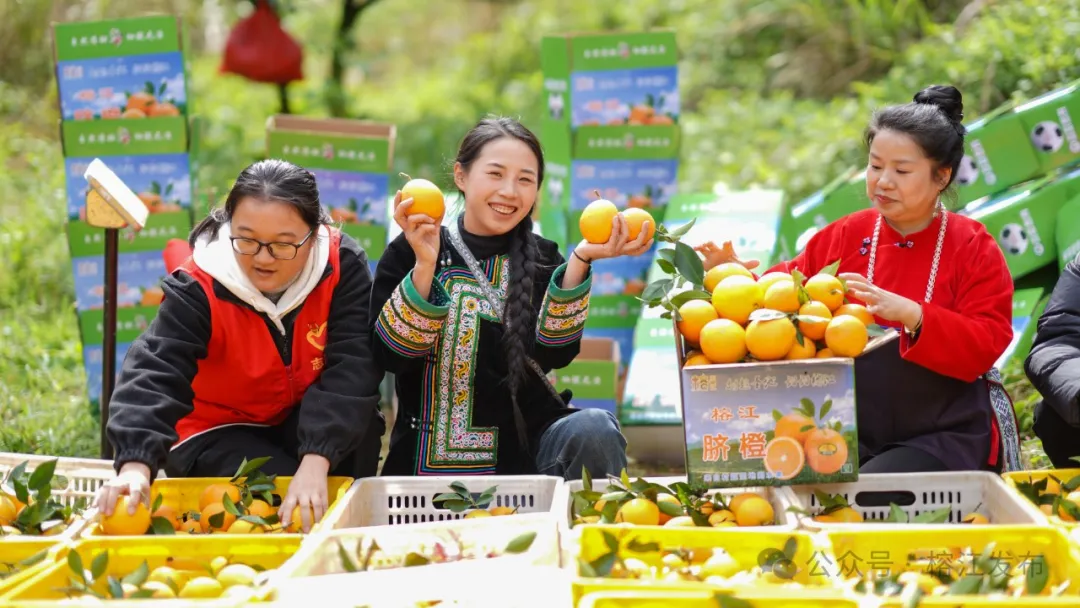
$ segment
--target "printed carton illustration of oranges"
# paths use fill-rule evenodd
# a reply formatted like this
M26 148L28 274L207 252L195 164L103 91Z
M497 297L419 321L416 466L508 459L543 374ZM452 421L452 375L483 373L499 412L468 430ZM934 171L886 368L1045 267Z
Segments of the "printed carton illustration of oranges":
M818 474L829 475L838 472L846 462L848 457L848 447L842 434L834 428L824 427L811 431L804 442L807 465Z
M799 474L803 469L806 460L802 444L790 437L782 436L775 438L766 445L765 450L764 464L768 473L779 480L790 480Z

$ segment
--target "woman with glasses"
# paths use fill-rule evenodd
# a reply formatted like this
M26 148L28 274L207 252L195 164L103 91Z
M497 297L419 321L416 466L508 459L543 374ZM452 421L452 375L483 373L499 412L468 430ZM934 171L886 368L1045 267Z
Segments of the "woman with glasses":
M299 505L304 531L327 509L327 475L375 476L385 423L378 406L380 379L371 355L367 306L372 279L366 255L357 242L332 227L321 205L314 175L299 167L277 159L254 163L240 174L224 204L190 233L191 257L163 281L164 299L152 323L129 348L111 402L107 433L115 452L116 477L100 490L96 505L110 515L120 494L130 495L129 510L149 499L149 485L160 467L171 477L232 477L243 460L270 456L263 472L294 477L278 512L285 526Z

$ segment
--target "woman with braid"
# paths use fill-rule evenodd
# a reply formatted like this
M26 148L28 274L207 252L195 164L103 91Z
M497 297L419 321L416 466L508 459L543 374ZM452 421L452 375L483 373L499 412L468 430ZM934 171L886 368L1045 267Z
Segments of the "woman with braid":
M372 291L370 311L374 357L384 369L394 373L399 410L382 475L544 474L579 480L584 466L594 478L618 473L626 466L625 441L614 416L604 410L570 408L570 392L557 393L544 374L569 364L579 352L581 335L587 317L591 282L590 264L593 260L644 253L653 245L645 230L632 242L623 216L615 217L611 239L605 244L580 243L567 262L552 242L534 235L531 217L544 174L543 154L536 136L518 122L503 118L482 120L464 137L454 165L454 182L464 198L464 212L446 228L424 214L407 214L413 200L395 197L395 219L403 231L381 256Z

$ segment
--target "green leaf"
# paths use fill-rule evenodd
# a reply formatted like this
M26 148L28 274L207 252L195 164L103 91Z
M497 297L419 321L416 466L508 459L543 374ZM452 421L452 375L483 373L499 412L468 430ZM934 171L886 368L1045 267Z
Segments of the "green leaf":
M775 320L789 316L785 313L771 309L761 308L752 312L749 316L749 321L762 321Z
M1067 481L1061 484L1062 489L1067 493L1075 490L1080 487L1080 475L1078 475L1073 477Z
M909 523L909 515L900 507L894 503L890 503L890 512L887 521L897 523Z
M127 599L148 599L154 597L155 591L151 589L139 589L131 594Z
M797 539L794 537L789 537L785 543L783 550L784 554L788 560L794 560L795 555L798 547Z
M16 497L22 504L28 504L30 499L29 496L29 490L27 487L25 482L20 478L15 478L13 482Z
M831 399L826 399L822 404L819 416L821 419L825 419L826 416L831 409L832 405Z
M37 564L44 560L48 555L50 548L46 548L18 562L18 566L27 567L32 566Z
M983 577L980 575L974 575L968 574L952 583L949 587L948 595L967 595L974 594L978 591L982 584Z
M463 500L448 500L444 502L442 506L456 513L463 512L472 506L471 503Z
M115 599L122 599L124 596L123 589L120 582L112 577L108 577L108 588L110 596Z
M688 233L695 223L697 218L692 218L689 222L682 226L674 230L666 233L670 236L674 238L680 238Z
M582 471L582 478L583 490L587 492L592 492L592 478L587 468L583 464Z
M701 286L704 278L704 270L702 261L694 250L688 245L679 241L675 247L675 254L674 265L678 270L680 275L696 286Z
M754 605L748 600L736 597L725 592L716 592L713 597L719 608L753 608Z
M802 286L805 282L807 277L797 269L793 269L791 273L793 282L797 286Z
M272 483L259 483L257 484L252 484L248 485L248 490L253 494L258 494L266 492L272 492L276 488L276 484ZM267 500L269 505L271 501Z
M664 260L674 265L675 248L667 248L665 249L661 249L657 251L657 260Z
M149 574L149 569L147 561L145 559L135 570L123 578L121 582L130 584L137 587L142 585L146 581Z
M41 490L48 487L57 466L58 459L54 459L41 464L37 467L30 477L29 484L29 488L33 490Z
M437 495L434 499L435 502L461 500L461 496L456 493L442 493Z
M633 497L630 493L620 490L618 491L610 492L602 495L600 500L618 502L622 502L629 499Z
M226 513L223 511L214 514L210 516L208 522L211 528L215 529L219 529L223 526L225 518Z
M577 558L579 569L579 575L583 577L596 578L599 576L590 563L584 560L584 558L579 557Z
M800 409L801 413L811 419L816 418L816 407L813 401L807 398L800 398Z
M337 549L339 558L342 564L342 567L346 572L351 573L357 572L357 565L352 561L351 557L340 540L337 543Z
M157 512L161 506L163 502L163 494L158 493L155 499L152 504L150 511L152 513Z
M681 292L672 297L671 301L674 306L679 307L692 300L701 300L711 302L712 296L708 292L703 290L693 289Z
M1025 586L1027 594L1033 596L1040 595L1048 583L1050 572L1044 556L1038 555L1031 559L1026 570L1025 577Z
M836 276L840 265L840 261L839 259L825 267L819 271L819 274L827 274L832 276Z
M605 554L594 560L590 564L596 576L601 577L606 577L610 574L612 569L618 558L617 554L613 552Z
M872 324L867 326L867 330L868 338L872 339L878 337L886 335L886 330L881 326L877 324Z
M911 523L944 523L948 521L951 511L951 507L946 507L932 511L923 512L913 518Z
M643 542L636 539L631 539L626 548L628 551L636 553L651 553L660 551L660 546L658 542Z
M671 517L676 517L684 515L684 510L682 505L673 503L667 500L658 502L658 507L661 512Z
M602 522L607 523L614 523L614 521L620 505L613 501L605 503L603 508L601 511Z
M631 481L628 474L627 470L625 468L621 470L620 478L619 478L624 488L629 488L631 484Z
M674 280L669 278L662 278L650 283L642 292L640 299L646 302L649 302L663 298L674 286Z
M676 273L676 269L672 263L666 260L657 258L656 261L657 264L662 271L670 275L674 275Z
M71 549L67 556L67 561L70 569L82 582L87 583L85 576L83 563L81 557L77 551Z
M223 497L223 502L224 510L235 517L238 517L242 515L241 511L237 507L231 497L226 493Z
M458 481L454 481L448 486L454 490L458 493L463 496L471 496L471 493L467 487L462 482Z
M151 523L151 529L153 534L158 535L175 535L175 529L168 519L161 517L153 517Z
M409 552L405 558L405 567L409 567L426 565L430 563L430 559L422 554L415 552Z
M615 535L605 530L601 532L603 540L610 551L614 552L618 552L619 548L619 542Z
M783 418L783 414L778 410L774 409L772 411L772 416L774 420L774 421L778 422L779 421Z
M109 559L108 551L100 551L95 557L92 562L91 569L91 575L96 580L101 578L106 573Z

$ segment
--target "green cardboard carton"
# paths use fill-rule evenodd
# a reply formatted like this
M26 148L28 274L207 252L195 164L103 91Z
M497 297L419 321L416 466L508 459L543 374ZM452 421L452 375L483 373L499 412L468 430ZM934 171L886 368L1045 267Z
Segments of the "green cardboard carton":
M1055 241L1058 251L1058 267L1062 272L1066 265L1080 256L1080 195L1075 195L1059 210L1056 223Z
M190 214L186 210L166 213L153 213L149 215L145 227L126 238L119 238L119 253L161 252L170 239L179 239L186 240L193 226ZM104 255L104 229L92 227L82 220L69 220L67 228L70 253L73 258L100 257Z
M619 343L609 338L582 338L579 355L565 368L552 371L551 376L558 391L571 390L573 394L572 402L575 407L584 408L600 409L616 414L620 395L620 379L619 372L620 362Z
M965 138L965 153L954 180L957 188L960 205L1002 192L1011 187L1036 177L1041 173L1042 168L1031 145L1019 114L1012 111L1012 106L1006 104L966 127L968 132Z
M680 143L678 75L676 68L678 57L674 31L552 36L542 38L541 59L547 108L541 131L546 153L552 163L568 165L571 159L612 160L652 159L677 157Z
M371 261L378 260L387 245L388 195L396 128L392 125L342 119L315 119L284 115L276 115L269 118L267 124L267 151L269 157L287 160L311 170L315 175L321 199L334 220L342 223L342 230L359 241Z
M180 51L182 47L180 20L175 16L158 15L87 22L57 23L53 25L55 60L65 61L164 53Z
M964 208L963 213L983 223L991 234L995 236L1003 252L1013 279L1018 278L1055 262L1057 258L1057 249L1054 239L1058 214L1068 199L1067 188L1048 177L1018 186L995 197L988 197L970 204Z
M1048 93L1017 107L1015 113L1019 116L1031 145L1043 171L1048 171L1080 161L1080 140L1077 133L1077 125L1080 120L1080 80L1069 85Z

